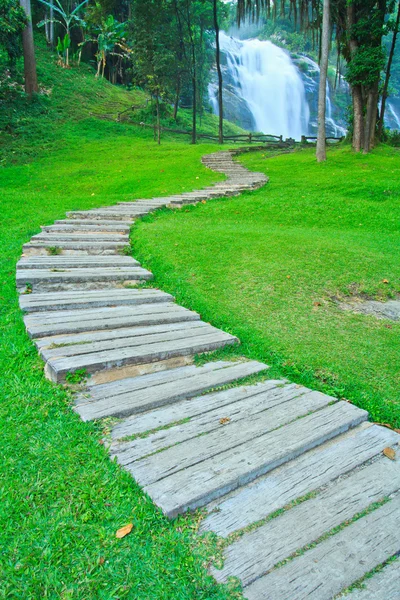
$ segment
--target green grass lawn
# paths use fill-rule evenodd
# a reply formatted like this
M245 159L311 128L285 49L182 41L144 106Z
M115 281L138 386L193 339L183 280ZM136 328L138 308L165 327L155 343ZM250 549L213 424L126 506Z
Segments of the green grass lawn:
M127 92L94 79L91 68L60 70L46 51L39 53L39 76L46 93L31 104L21 96L6 106L0 118L0 127L9 122L1 135L0 206L1 221L0 292L0 425L2 456L0 470L1 572L0 599L118 600L124 598L144 600L220 600L237 597L236 590L217 585L206 573L205 563L213 552L213 544L198 542L195 517L181 518L171 523L160 513L129 476L110 460L101 442L103 425L82 423L71 410L68 392L44 379L43 364L25 332L15 290L15 267L23 244L44 225L64 216L67 210L84 209L136 198L170 194L201 187L222 178L200 166L200 156L218 146L196 146L166 138L160 148L152 142L152 134L125 124L94 119L89 113L104 114L142 99L142 91ZM239 335L243 342L240 352L269 361L273 372L346 397L371 410L376 420L398 423L398 325L338 311L329 297L354 291L384 296L399 290L397 215L399 192L399 154L383 148L367 158L354 156L347 150L332 151L328 164L317 166L310 152L267 159L258 154L245 157L248 167L267 171L272 181L265 189L235 199L216 201L175 212L163 211L134 228L134 248L154 271L161 287L175 293L180 301L200 311L205 319ZM131 521L134 531L122 540L115 539L115 531Z
M89 68L65 70L57 68L48 54L39 54L40 78L45 87L52 85L52 93L30 104L22 100L7 106L11 118L11 127L2 133L2 165L0 172L0 284L0 426L2 457L0 468L0 599L118 600L124 598L145 600L182 599L220 600L237 597L236 593L216 584L207 574L205 562L213 551L212 543L198 543L196 517L181 518L171 523L155 507L127 473L110 460L101 442L102 426L82 422L71 410L68 392L44 379L42 362L25 332L15 289L15 265L21 254L22 245L43 225L64 217L66 210L88 208L136 198L175 193L207 185L222 178L201 166L200 157L205 152L215 150L216 146L192 147L188 143L165 139L160 147L154 144L151 133L123 123L112 123L90 117L90 112L105 113L113 106L132 102L131 94L95 79ZM115 539L116 530L128 523L133 523L133 532L124 539Z
M400 154L398 150L382 147L369 156L354 155L349 148L331 149L327 163L317 165L312 149L275 157L260 153L246 155L242 160L250 169L264 171L270 178L270 183L262 189L232 199L215 201L179 212L165 211L138 224L133 235L135 254L156 275L156 283L167 291L174 293L180 302L200 312L203 318L240 337L244 355L268 362L273 368L270 375L283 376L349 400L369 411L373 420L400 427L400 324L340 310L332 298L357 294L374 298L392 297L400 292L399 231L400 187Z

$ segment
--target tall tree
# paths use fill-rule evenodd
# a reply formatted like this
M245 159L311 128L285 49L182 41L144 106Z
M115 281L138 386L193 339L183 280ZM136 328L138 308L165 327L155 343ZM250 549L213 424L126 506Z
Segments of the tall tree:
M316 154L317 161L321 162L326 160L326 97L327 77L329 56L330 42L330 0L324 0L323 5L323 17L321 47L320 74L318 105L318 128Z
M20 0L20 3L26 14L27 18L27 23L22 33L24 64L25 88L25 92L30 96L34 93L38 93L38 85L35 55L31 14L31 5L30 0Z
M395 51L400 24L400 0L398 3L396 20L394 25L392 41L389 54L388 61L386 69L384 85L382 93L381 107L379 116L378 135L378 139L381 140L383 131L385 114L387 97L388 97L388 91L392 65Z
M216 62L218 81L218 106L219 120L218 139L220 144L223 144L223 82L220 58L219 22L218 17L218 0L213 0L213 14L215 35L216 47Z

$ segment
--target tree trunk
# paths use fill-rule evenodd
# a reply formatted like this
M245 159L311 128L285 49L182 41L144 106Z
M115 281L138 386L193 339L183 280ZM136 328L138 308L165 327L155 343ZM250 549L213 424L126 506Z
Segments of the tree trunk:
M323 21L322 28L321 51L320 76L319 86L318 109L318 131L316 153L317 162L321 162L326 160L326 95L327 77L330 41L330 0L324 0L323 7Z
M223 144L223 81L220 60L220 50L219 31L219 27L217 7L217 0L213 0L213 7L214 25L216 41L216 63L218 78L218 105L219 119L218 138L219 144Z
M379 80L374 85L372 89L369 90L367 98L367 106L365 119L364 138L364 154L366 154L374 147L375 143L375 134L376 126L377 110L379 94Z
M363 115L363 103L362 90L360 85L356 85L358 86L353 86L352 92L353 104L353 148L357 153L362 149L363 145L364 132Z
M179 73L177 80L174 105L173 116L173 118L176 122L178 112L180 95L181 83L181 77Z
M30 96L34 93L38 93L38 88L36 64L34 48L33 31L31 17L31 7L30 0L20 0L21 5L25 11L28 19L28 23L22 33L23 50L24 60L25 91Z
M399 1L397 15L395 27L387 65L384 86L382 93L382 97L381 108L379 118L378 135L378 139L381 140L383 131L386 106L386 102L388 95L388 90L391 73L391 69L395 51L397 39L400 23L400 3Z
M161 133L160 116L159 97L158 93L156 93L156 105L157 125L157 142L160 146Z
M50 44L53 49L54 46L54 21L53 23L54 17L54 13L53 4L54 6L53 0L50 0L51 7L50 10L50 20L49 29L50 27L49 34Z
M359 152L363 145L363 98L361 85L354 85L352 88L353 112L353 137L352 144L355 151ZM355 4L352 2L347 5L347 28L350 38L348 43L349 47L350 58L353 58L358 48L358 41L351 36L351 31L355 24Z

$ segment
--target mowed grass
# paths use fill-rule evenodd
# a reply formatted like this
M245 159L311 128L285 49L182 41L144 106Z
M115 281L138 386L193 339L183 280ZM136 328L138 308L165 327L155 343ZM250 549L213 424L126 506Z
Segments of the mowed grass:
M400 427L400 324L340 310L333 298L357 296L386 299L400 293L400 263L399 259L400 151L382 146L369 156L355 155L347 147L330 150L327 164L316 164L312 149L270 158L264 153L248 154L241 159L248 168L265 172L270 178L270 183L263 189L234 198L211 202L175 212L165 211L136 225L133 234L135 255L155 274L157 284L177 297L178 301L201 313L202 318L238 336L242 342L241 353L265 361L272 366L271 376L282 376L349 400L369 411L373 420Z
M44 225L64 217L67 210L89 208L137 198L171 194L204 186L221 177L203 168L199 160L203 153L215 150L216 146L193 147L186 143L164 140L160 148L154 143L151 134L126 124L110 123L88 116L91 94L95 109L105 111L113 98L119 106L123 92L104 82L97 82L84 66L83 72L57 70L49 59L48 71L44 71L45 59L40 57L43 77L53 78L54 89L49 100L41 99L31 105L15 105L14 133L5 135L3 159L8 166L0 170L1 257L0 274L0 427L2 458L0 466L0 599L118 600L124 598L145 600L182 599L222 600L237 597L237 593L217 584L207 573L205 564L213 550L212 543L198 543L196 516L169 522L145 495L130 476L110 460L101 440L106 424L82 423L69 406L72 399L66 390L44 379L43 364L25 331L15 289L15 265L21 254L23 244ZM120 540L115 537L116 530L129 523L133 524L133 533ZM66 105L67 89L77 104L72 108Z

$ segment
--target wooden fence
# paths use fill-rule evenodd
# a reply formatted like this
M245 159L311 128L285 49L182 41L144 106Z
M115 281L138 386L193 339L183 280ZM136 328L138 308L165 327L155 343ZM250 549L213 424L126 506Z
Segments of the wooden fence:
M312 136L302 136L300 142L296 142L293 138L289 138L283 139L282 135L278 136L269 134L262 134L249 132L245 134L231 135L223 135L223 141L235 143L275 145L278 147L291 147L299 143L303 145L310 143L316 143L318 137ZM114 115L100 114L91 113L92 116L108 120L120 121L122 115L134 110L145 108L147 105L136 106L134 105ZM157 138L158 130L157 124L150 124L129 119L130 124L153 130L155 139ZM184 135L192 137L192 131L188 131L160 126L160 132L166 132L178 135ZM195 139L205 139L217 142L220 140L217 135L197 133ZM345 137L331 137L326 137L327 144L331 142L336 143L342 141Z

